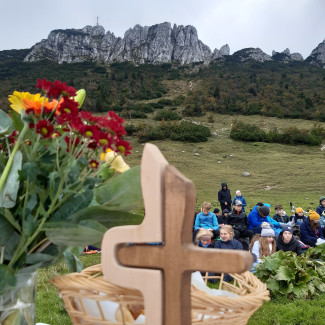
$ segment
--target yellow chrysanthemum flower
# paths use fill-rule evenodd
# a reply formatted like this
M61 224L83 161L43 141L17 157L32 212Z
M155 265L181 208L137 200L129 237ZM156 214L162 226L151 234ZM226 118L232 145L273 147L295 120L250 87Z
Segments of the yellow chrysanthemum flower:
M31 94L28 92L22 92L14 91L13 94L8 96L9 102L11 103L10 107L15 111L20 114L22 110L25 110L24 98L25 99L43 104L44 97L41 97L41 94Z
M100 157L101 160L106 162L106 163L110 164L110 167L114 169L116 171L120 173L122 173L129 169L130 169L129 165L125 163L125 162L122 157L112 150L111 149L107 149L106 152L101 154Z

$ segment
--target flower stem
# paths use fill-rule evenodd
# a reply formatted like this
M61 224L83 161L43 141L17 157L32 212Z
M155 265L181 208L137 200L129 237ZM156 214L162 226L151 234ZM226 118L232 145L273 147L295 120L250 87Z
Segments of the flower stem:
M0 179L0 193L1 193L3 186L4 186L10 171L11 167L13 163L14 157L19 148L21 143L28 128L29 127L27 123L26 122L23 128L11 153L5 167Z

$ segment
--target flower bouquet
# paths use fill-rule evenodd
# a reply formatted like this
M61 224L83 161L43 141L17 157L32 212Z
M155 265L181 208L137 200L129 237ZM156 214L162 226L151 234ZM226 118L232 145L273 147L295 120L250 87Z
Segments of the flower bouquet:
M63 256L71 270L81 270L82 266L78 258L84 247L90 245L100 247L103 234L112 226L127 224L137 224L141 222L142 216L130 212L141 200L140 177L139 165L130 169L120 154L129 155L131 148L129 143L122 138L126 134L123 124L124 120L111 111L104 117L95 116L90 112L79 110L85 97L85 91L75 89L59 81L51 82L39 79L36 86L40 93L36 94L15 91L9 98L11 109L8 114L0 109L0 323L5 320L10 325L9 318L15 318L17 314L1 308L10 293L19 281L19 275L33 272L39 268L57 261ZM9 306L14 306L16 301L11 301Z

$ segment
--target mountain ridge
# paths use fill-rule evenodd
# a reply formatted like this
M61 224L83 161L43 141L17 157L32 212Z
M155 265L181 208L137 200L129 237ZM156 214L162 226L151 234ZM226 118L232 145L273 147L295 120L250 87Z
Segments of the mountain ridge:
M221 59L225 56L230 55L230 48L227 43L219 49L212 50L199 39L196 28L190 25L182 26L166 22L149 26L142 26L138 24L126 31L123 38L117 37L111 31L105 31L104 27L99 25L93 26L88 25L81 29L58 29L51 31L48 37L35 44L24 59L27 62L34 62L46 59L60 63L75 63L90 60L104 63L123 62L128 61L138 64L148 63L152 64L175 63L181 65L199 62L208 63L215 60ZM300 53L292 53L287 49L280 53L273 51L271 56L265 53L260 48L246 48L231 54L238 57L242 61L250 59L262 62L272 60L287 63L291 61L300 61L304 60ZM310 63L325 68L325 39L312 52L305 60Z

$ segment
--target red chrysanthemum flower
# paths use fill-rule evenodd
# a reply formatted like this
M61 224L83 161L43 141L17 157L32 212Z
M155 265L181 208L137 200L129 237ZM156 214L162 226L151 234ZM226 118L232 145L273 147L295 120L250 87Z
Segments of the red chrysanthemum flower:
M65 97L72 97L76 96L76 90L74 87L68 86L67 86L65 82L63 83L60 81L56 80L53 85L48 95L54 98L59 98L61 95Z
M126 156L130 154L131 154L132 145L131 147L130 144L130 143L124 140L120 139L115 143L116 148L116 152L120 152L124 154Z
M96 160L91 160L89 163L91 168L96 169L98 168L99 164Z
M95 136L95 138L94 139L98 142L96 143L104 149L102 150L105 150L111 147L112 141L112 135L108 132L99 131Z
M91 139L95 139L97 135L100 130L97 125L83 125L80 129L79 131L83 136L88 138Z
M79 112L78 103L73 100L68 98L64 98L64 99L60 104L57 110L58 110L58 113L65 114L70 114L68 115L74 116L78 115Z
M97 147L97 141L91 141L88 145L87 147L90 149L95 150Z
M49 138L53 132L54 131L54 127L53 126L48 120L44 119L42 120L40 120L36 125L36 133L40 134L45 138Z
M91 112L81 111L80 112L81 118L86 122L90 124L98 123L98 121L102 118L100 117L93 116Z
M52 87L52 82L48 81L44 78L42 79L44 80L38 79L37 80L37 85L36 83L35 87L41 90L47 95L48 95Z

